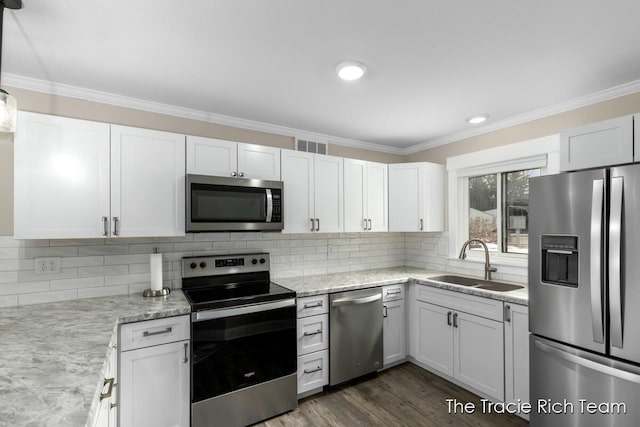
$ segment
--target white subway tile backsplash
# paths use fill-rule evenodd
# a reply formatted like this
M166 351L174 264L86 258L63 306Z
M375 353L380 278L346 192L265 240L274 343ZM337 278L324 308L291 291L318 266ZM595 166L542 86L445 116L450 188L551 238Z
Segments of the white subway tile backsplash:
M78 289L83 288L103 286L104 284L104 277L89 277L85 278L75 279L53 280L50 281L50 288L52 291L70 289Z
M0 308L12 307L16 307L18 303L18 299L17 295L11 295L7 296L0 296Z
M110 286L106 287L104 286L89 288L78 289L78 298L90 298L117 295L125 294L129 293L129 285L122 285L120 286Z
M125 274L129 273L129 265L125 264L118 265L99 266L83 267L79 267L77 275L80 278L88 277L105 276L117 275L121 274Z
M80 246L78 249L78 255L81 256L104 255L109 255L128 254L129 250L128 245L120 244L102 244L104 245L92 246Z
M25 294L18 295L18 305L24 305L35 304L52 302L77 299L78 291L77 289L67 290L59 291Z

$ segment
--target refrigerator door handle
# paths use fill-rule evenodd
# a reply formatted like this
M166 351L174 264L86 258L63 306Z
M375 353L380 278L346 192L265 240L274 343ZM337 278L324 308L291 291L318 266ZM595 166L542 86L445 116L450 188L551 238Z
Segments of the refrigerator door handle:
M622 221L623 187L623 177L620 176L611 178L611 198L609 230L609 293L610 299L611 345L618 348L623 348L621 285L621 243Z
M593 340L598 343L604 343L603 315L602 304L602 274L601 270L602 256L602 230L603 208L604 186L604 180L600 179L593 180L592 195L591 218L591 228L590 243L591 247L590 256L590 279Z
M640 384L640 375L597 362L588 358L569 353L550 345L537 340L534 341L535 348L541 351L563 360L588 369L607 375L638 384Z

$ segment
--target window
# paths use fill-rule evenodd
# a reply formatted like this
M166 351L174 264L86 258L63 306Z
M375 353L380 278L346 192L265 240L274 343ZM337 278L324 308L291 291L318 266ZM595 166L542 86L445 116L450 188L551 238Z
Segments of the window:
M471 176L467 178L468 198L468 239L478 239L485 242L490 251L502 253L524 254L528 253L528 212L529 178L541 175L541 168L528 169ZM470 250L483 250L482 245L473 242L470 246Z

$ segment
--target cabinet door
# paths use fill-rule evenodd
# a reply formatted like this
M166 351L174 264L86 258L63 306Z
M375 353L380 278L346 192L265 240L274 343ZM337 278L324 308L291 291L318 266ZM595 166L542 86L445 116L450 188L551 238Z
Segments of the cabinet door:
M633 145L633 116L629 115L605 121L589 124L561 132L560 137L560 171L566 171L629 163L634 160Z
M454 377L479 391L500 401L504 400L504 356L503 323L456 311L456 317L454 321Z
M392 363L406 359L405 330L405 309L404 300L397 300L395 301L385 302L383 305L384 314L383 325L383 365L386 366Z
M120 427L156 426L161 427L190 427L190 385L189 340L177 342L122 352L120 358Z
M444 177L445 173L444 166L440 164L430 163L424 163L423 166L423 201L424 205L421 206L420 223L420 231L429 232L437 232L444 231Z
M184 236L185 229L185 136L179 134L119 126L111 126L111 196L112 236L129 237L158 236Z
M452 310L420 301L416 301L416 317L418 322L416 331L418 335L417 337L416 359L421 362L449 376L453 377L453 352L454 348L453 341L453 326L449 323L453 316Z
M420 231L422 209L424 205L424 169L420 163L407 163L405 164L393 164L389 165L389 231L409 232L416 231Z
M367 162L361 160L349 159L344 159L344 223L346 232L361 232L366 230L369 224L366 222L365 203L365 189Z
M509 304L505 304L505 321L504 325L505 347L505 401L510 402L517 402L518 400L525 402L529 402L529 340L528 317L528 307L519 305Z
M15 135L15 178L14 237L19 238L101 238L104 230L103 217L109 218L109 124L31 113L19 112L17 131Z
M365 190L366 210L366 217L370 222L370 231L388 231L388 167L386 164L367 162L366 167L366 186Z
M238 143L237 156L237 162L238 176L241 177L254 179L280 181L281 179L280 149L278 148L244 143Z
M282 150L282 162L281 166L282 178L284 185L284 193L283 191L284 205L283 211L284 219L284 226L283 233L307 233L313 231L311 225L311 219L315 217L314 207L313 203L314 199L314 156L312 153L300 152L292 150Z
M316 231L327 233L344 232L343 187L343 158L339 157L322 155L315 155L314 168L314 181L315 187L314 194L315 198L314 203L316 223Z
M195 174L219 176L230 177L237 173L237 143L232 141L201 137L193 136L186 136L186 169L188 174Z

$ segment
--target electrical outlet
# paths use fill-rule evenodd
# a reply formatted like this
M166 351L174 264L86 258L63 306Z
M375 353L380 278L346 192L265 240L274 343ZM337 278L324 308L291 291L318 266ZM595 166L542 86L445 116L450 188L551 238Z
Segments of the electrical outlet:
M45 258L35 258L35 274L38 275L57 273L60 273L60 257L49 257Z

